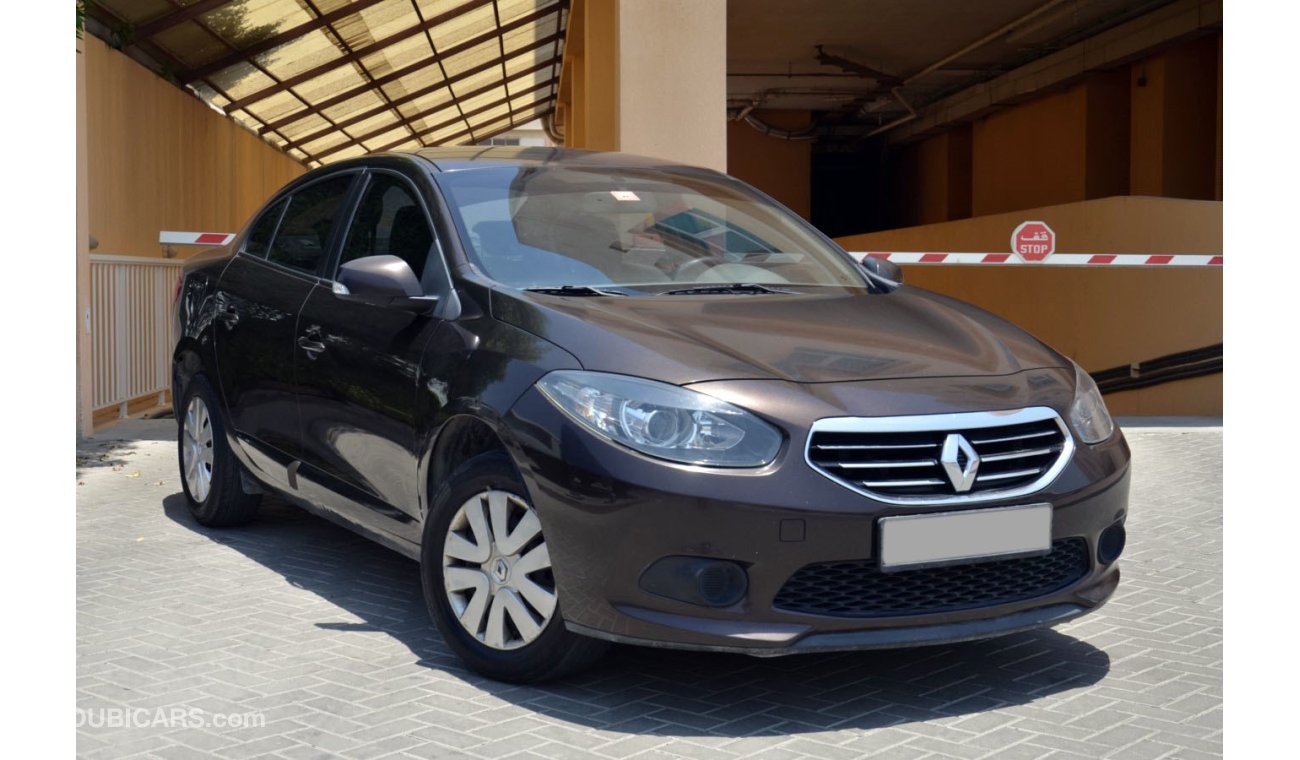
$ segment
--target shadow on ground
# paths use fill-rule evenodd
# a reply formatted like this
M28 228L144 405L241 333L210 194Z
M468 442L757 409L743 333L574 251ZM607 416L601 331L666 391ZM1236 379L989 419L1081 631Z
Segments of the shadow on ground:
M123 439L112 439L108 440L91 440L78 442L76 454L76 476L80 478L90 472L102 469L110 469L115 471L132 470L142 465L148 457L154 456L154 452L139 445L135 440Z
M446 672L497 696L556 719L610 731L681 736L760 736L848 728L866 729L968 714L1029 702L1044 696L1093 684L1105 677L1111 664L1107 654L1085 642L1048 630L956 645L858 653L810 654L774 659L617 646L592 670L557 684L528 688L497 683L467 672L445 647L423 607L417 564L348 531L277 500L267 499L256 522L242 528L218 530L201 527L191 517L179 492L164 499L164 511L174 522L239 552L364 621L316 623L322 630L383 631L410 649L423 666Z

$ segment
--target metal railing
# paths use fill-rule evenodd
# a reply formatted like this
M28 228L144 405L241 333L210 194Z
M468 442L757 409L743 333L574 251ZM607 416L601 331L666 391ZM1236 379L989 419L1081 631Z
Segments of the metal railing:
M92 408L97 411L116 406L120 417L127 417L129 402L156 394L159 405L166 402L165 394L170 385L170 359L177 337L172 312L172 299L183 260L148 257L90 254L90 338L92 346Z

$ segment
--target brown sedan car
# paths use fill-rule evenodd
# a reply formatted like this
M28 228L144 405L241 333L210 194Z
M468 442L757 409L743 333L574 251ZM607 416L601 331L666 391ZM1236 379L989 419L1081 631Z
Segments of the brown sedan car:
M179 296L174 382L185 489L199 522L224 526L253 518L260 493L275 492L420 561L427 603L447 642L471 667L496 678L525 681L556 677L593 660L604 641L760 655L907 646L982 638L1062 623L1102 605L1118 584L1129 479L1129 451L1088 374L1015 326L970 305L902 284L899 270L886 262L859 263L814 228L758 191L721 173L618 154L498 148L386 154L340 162L304 175L273 197L232 243L188 263Z

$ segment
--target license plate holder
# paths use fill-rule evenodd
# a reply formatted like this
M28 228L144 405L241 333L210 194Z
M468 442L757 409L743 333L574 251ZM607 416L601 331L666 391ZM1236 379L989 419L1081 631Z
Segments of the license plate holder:
M1052 505L1035 504L912 515L899 515L880 518L878 522L880 570L887 572L1006 559L1047 554L1051 550Z

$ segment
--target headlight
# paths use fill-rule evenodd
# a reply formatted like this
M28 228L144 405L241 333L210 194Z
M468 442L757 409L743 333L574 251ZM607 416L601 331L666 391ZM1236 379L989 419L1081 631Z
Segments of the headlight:
M1103 400L1101 394L1091 376L1075 363L1076 385L1075 395L1070 414L1071 420L1081 439L1088 444L1099 443L1112 436L1114 425Z
M751 413L705 394L664 383L622 375L580 371L554 371L536 383L544 395L563 411L596 434L648 455L686 464L720 467L757 467L772 462L780 448L782 437L777 430Z

